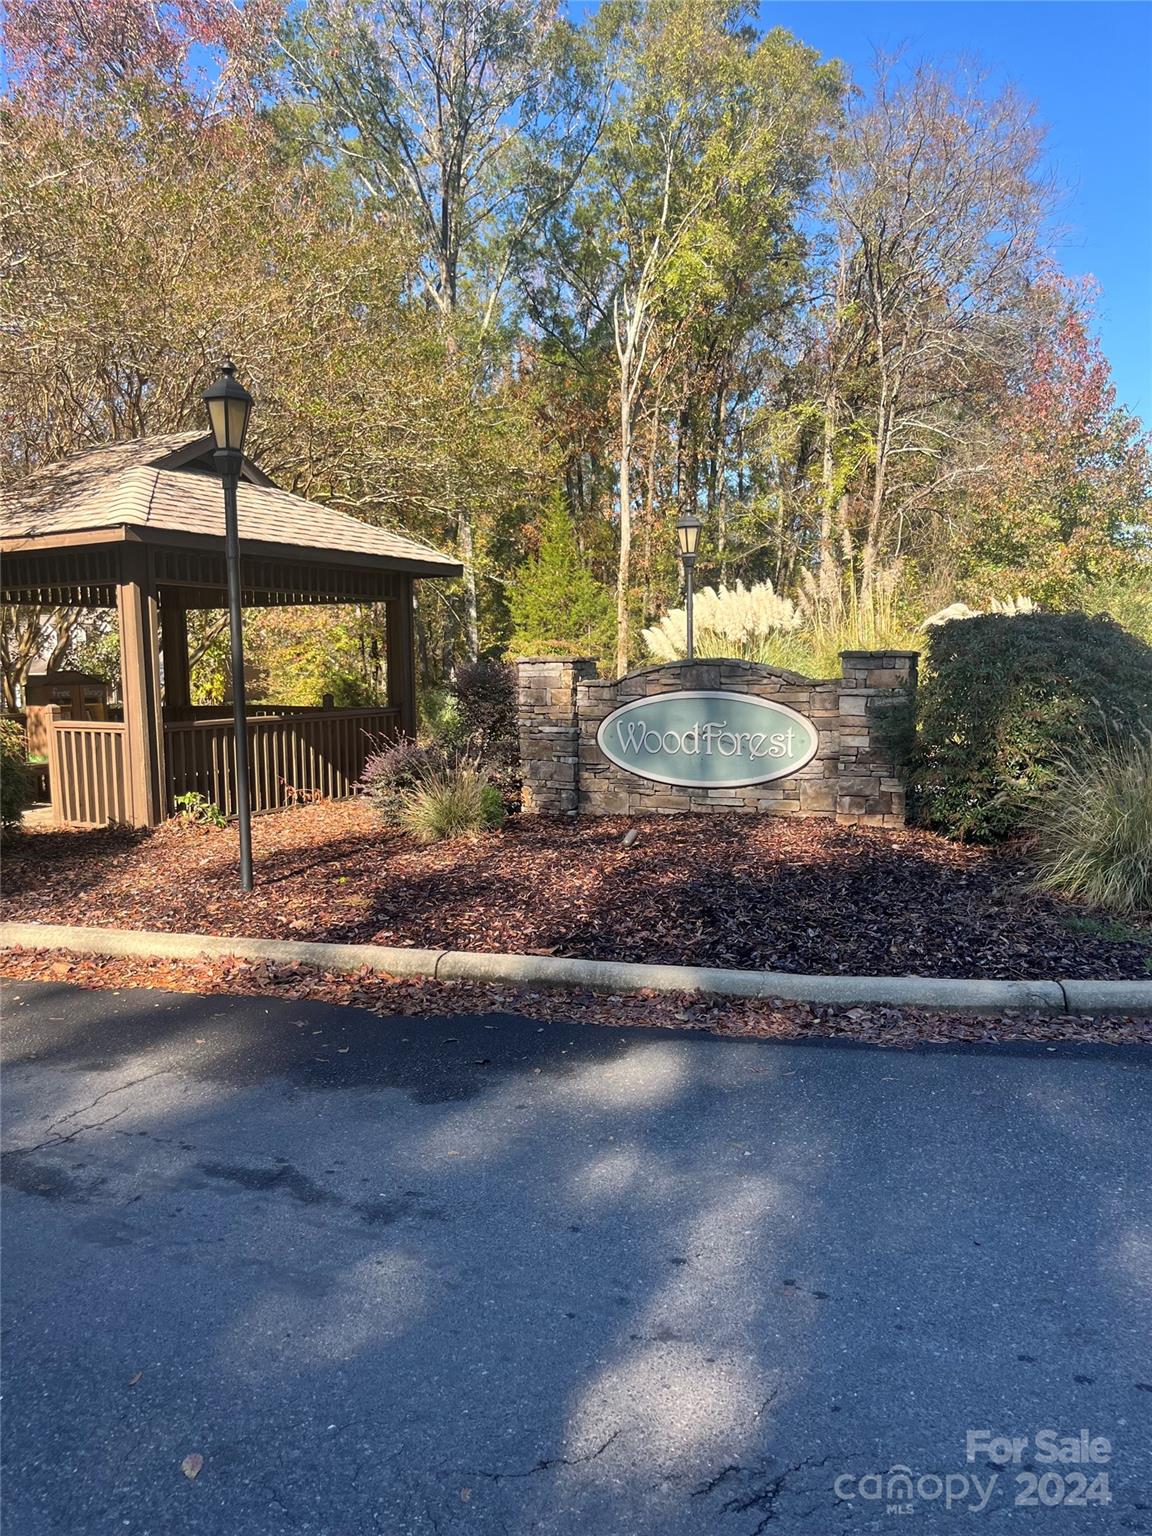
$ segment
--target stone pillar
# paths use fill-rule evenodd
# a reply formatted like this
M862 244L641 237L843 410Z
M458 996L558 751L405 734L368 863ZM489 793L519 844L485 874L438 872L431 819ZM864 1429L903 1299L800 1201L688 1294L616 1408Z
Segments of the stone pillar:
M905 789L888 749L877 737L878 718L885 708L901 701L916 686L918 653L903 651L847 651L841 653L842 673L839 727L839 772L835 818L841 823L901 827L906 823Z
M577 683L596 677L596 663L591 660L524 659L517 663L518 721L522 778L522 811L527 814L575 814L578 803L579 753L576 695Z

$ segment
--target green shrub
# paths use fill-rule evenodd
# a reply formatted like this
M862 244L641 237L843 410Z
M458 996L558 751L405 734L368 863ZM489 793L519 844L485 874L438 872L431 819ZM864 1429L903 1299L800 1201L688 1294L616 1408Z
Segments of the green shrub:
M355 708L375 706L381 702L380 694L361 674L353 669L334 666L331 670L323 672L319 684L319 698L321 703L326 696L331 696L334 708Z
M914 811L922 823L961 838L992 842L1021 833L1034 806L1069 758L1077 758L1087 744L1104 745L1152 730L1152 648L1101 615L1035 613L1011 617L995 614L946 623L925 634L926 657L916 703L916 732L907 767Z
M453 744L459 741L462 734L457 700L446 687L429 687L422 690L418 697L419 732L421 740L430 739L435 742Z
M33 801L35 777L27 762L25 731L23 725L16 719L0 719L0 824L7 826L18 824L23 812Z
M1041 888L1057 891L1122 916L1152 910L1152 739L1132 740L1062 766L1053 785L1035 815L1037 882Z
M367 758L359 783L362 792L385 819L393 820L398 817L405 794L417 785L421 777L431 769L445 766L445 756L439 748L422 744L407 737L385 745Z
M499 787L495 784L489 782L484 784L481 793L481 800L483 815L483 824L485 828L493 828L501 826L505 819L505 809L504 800Z
M403 791L399 798L399 822L420 843L429 843L456 836L477 833L500 824L505 816L500 791L472 766L457 765L427 769L420 774L415 784Z
M495 768L505 770L518 760L518 739L516 673L513 666L496 660L484 659L460 664L451 685L457 706L460 734L470 751Z

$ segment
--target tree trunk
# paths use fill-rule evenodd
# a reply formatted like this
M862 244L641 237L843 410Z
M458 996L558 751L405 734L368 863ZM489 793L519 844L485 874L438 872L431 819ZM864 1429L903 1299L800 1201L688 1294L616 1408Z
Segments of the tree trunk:
M821 478L821 508L818 553L818 588L822 602L833 612L837 608L842 586L839 569L834 512L839 500L836 483L835 442L838 426L837 355L840 338L841 315L846 301L847 253L841 244L838 262L835 306L828 334L825 361L825 384L823 408L823 434Z
M821 504L818 555L818 588L822 602L830 606L833 595L839 591L840 585L834 541L834 509L836 498L834 445L837 423L837 402L835 389L829 381L824 400L823 444L821 479Z
M892 416L886 390L883 390L877 414L876 458L866 540L861 555L861 571L858 595L865 604L871 601L875 575L879 561L887 465L891 435Z
M631 512L630 458L631 450L631 426L630 369L622 366L620 385L620 417L621 439L619 477L619 506L620 530L617 583L617 648L616 661L617 677L627 674L629 663L629 618L628 605L630 581L632 521Z
M31 665L39 653L46 632L46 616L42 610L14 605L5 608L0 633L0 672L5 706L14 711L17 707L17 691L24 684Z
M651 430L644 496L643 539L643 592L645 613L651 610L653 571L653 539L658 471L659 434L662 403L663 378L657 386L651 417Z
M457 510L457 542L463 570L462 580L464 596L464 642L469 659L475 661L479 655L478 595L474 561L475 549L475 525L471 507L463 502ZM449 304L444 342L450 368L456 369L458 363L458 343L453 327L452 311L455 304L455 274L447 257L442 255L440 265L443 282L446 286L445 296Z
M46 674L60 670L67 656L79 618L79 610L61 610L54 617L55 636L53 646L46 663Z
M463 571L465 618L465 641L469 659L476 660L479 655L478 599L474 557L474 526L471 511L468 507L461 507L458 518L458 541Z

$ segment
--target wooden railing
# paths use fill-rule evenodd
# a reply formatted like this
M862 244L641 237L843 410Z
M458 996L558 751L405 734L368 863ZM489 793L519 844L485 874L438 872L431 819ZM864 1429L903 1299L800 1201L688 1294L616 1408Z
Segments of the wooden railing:
M353 792L367 757L378 741L396 736L399 724L399 710L374 708L283 713L248 720L252 811L272 810L309 799L348 797ZM219 719L165 723L165 754L170 810L177 796L195 792L230 816L235 813L234 772L234 728L231 720Z
M86 827L95 827L130 821L124 725L112 722L53 720L48 735L50 791L56 824Z
M191 723L196 722L230 720L230 706L226 704L172 706L164 705L164 723ZM268 716L285 716L317 713L316 706L296 706L273 703L249 703L245 706L249 719Z

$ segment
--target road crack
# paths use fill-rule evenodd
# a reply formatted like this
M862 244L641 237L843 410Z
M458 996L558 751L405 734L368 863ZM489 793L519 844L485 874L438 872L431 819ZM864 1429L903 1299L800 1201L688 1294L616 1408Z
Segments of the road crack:
M90 1112L104 1100L126 1091L152 1079L170 1072L171 1068L160 1068L100 1093L89 1103L61 1116L49 1126L45 1139L32 1146L11 1149L12 1153L29 1154L69 1143L85 1132L108 1125L128 1112L129 1106L102 1120L83 1125L63 1136L54 1135L58 1128L79 1116Z
M583 1455L542 1459L526 1470L496 1472L481 1469L477 1475L496 1482L508 1479L517 1479L530 1477L557 1467L571 1467L589 1464L604 1454L623 1431L618 1427L601 1445Z
M755 1514L759 1517L755 1526L748 1532L748 1536L760 1536L778 1516L776 1505L779 1498L785 1492L789 1479L800 1472L824 1467L832 1458L830 1454L820 1458L805 1458L783 1467L765 1481L766 1469L754 1471L735 1464L728 1464L711 1478L693 1490L692 1497L706 1496L714 1492L732 1479L746 1474L751 1485L745 1492L733 1493L719 1505L719 1514Z

